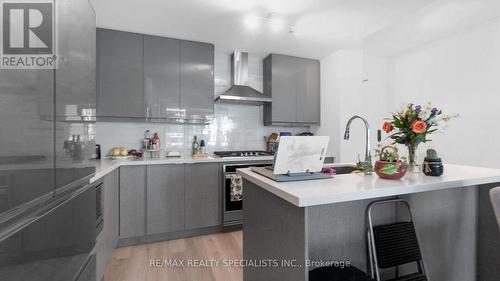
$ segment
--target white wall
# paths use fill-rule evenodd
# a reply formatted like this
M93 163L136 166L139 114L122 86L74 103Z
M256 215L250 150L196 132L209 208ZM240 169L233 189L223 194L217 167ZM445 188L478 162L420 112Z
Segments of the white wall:
M399 108L402 103L410 102L424 104L430 101L444 109L447 114L459 113L460 117L450 122L449 128L443 133L439 133L432 136L433 141L420 146L417 156L420 160L424 157L426 148L431 147L436 148L446 162L491 167L500 167L500 149L496 148L500 134L498 123L500 109L500 18L460 32L423 46L415 46L412 50L398 57L376 57L359 50L339 51L321 60L322 66L322 126L316 129L317 134L331 135L332 139L332 153L338 156L337 160L343 162L355 161L358 154L363 155L364 134L361 122L356 122L351 133L351 139L348 143L342 139L345 124L351 115L360 114L368 119L372 128L372 149L376 144L376 131L381 127L383 119ZM404 155L406 151L404 147L400 147Z
M387 79L389 69L387 59L364 55L363 50L344 50L336 52L321 60L321 96L322 124L314 131L319 135L328 135L331 139L329 152L337 157L337 162L356 162L359 154L360 159L364 161L365 145L365 129L361 120L356 120L352 123L349 142L342 139L347 121L354 115L359 115L367 119L371 128L370 138L373 150L376 145L377 130L381 127L382 119L388 116L390 111L390 102Z
M446 112L461 114L460 118L452 121L451 125L445 133L434 136L432 144L448 162L493 167L500 167L500 150L498 146L500 135L498 122L500 109L500 20L496 20L434 43L420 50L404 56L392 59L393 85L394 104L405 101L423 102L430 101L443 107Z

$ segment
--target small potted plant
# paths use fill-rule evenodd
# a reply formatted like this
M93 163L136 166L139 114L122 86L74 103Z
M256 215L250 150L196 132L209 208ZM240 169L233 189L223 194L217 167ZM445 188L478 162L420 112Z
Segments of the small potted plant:
M399 180L406 174L407 168L405 164L400 160L399 154L397 148L393 146L385 146L380 150L379 155L380 160L376 161L375 166L375 172L380 178L387 179Z
M444 173L444 169L441 158L439 158L437 153L436 150L432 149L428 149L426 153L426 157L424 158L423 167L424 174L428 176L440 176Z

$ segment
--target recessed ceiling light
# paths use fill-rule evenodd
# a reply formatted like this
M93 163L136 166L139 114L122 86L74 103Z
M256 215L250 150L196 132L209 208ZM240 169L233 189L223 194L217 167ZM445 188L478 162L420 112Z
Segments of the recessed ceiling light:
M250 14L251 15L247 15L244 19L244 23L246 27L250 30L254 30L258 28L260 25L260 20L256 15Z

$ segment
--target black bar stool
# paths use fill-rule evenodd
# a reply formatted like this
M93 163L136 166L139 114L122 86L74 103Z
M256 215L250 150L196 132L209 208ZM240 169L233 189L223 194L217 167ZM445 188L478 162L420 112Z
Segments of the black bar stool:
M390 200L383 200L370 203L367 208L368 232L368 239L367 243L371 277L377 281L381 281L381 269L396 268L396 277L388 281L427 281L427 278L417 237L413 222L410 206L406 200L400 199L392 199ZM372 212L374 205L393 204L398 204L400 203L408 208L409 221L398 222L374 226L373 223ZM410 263L416 263L418 268L417 272L400 276L398 267Z

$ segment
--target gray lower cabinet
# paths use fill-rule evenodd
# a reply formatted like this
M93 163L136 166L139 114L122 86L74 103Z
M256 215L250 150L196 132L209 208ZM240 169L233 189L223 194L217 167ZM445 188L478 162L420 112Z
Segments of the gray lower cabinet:
M188 120L205 120L213 118L214 108L214 45L205 43L186 41L181 41L180 64L180 79L181 101L180 108L185 111L185 115Z
M264 95L272 98L272 103L264 105L264 125L294 125L298 126L305 125L316 125L320 124L320 64L318 60L308 59L276 54L272 54L264 59Z
M147 200L147 209L146 222L148 235L179 231L184 230L184 169L184 165L180 164L174 164L170 165L151 165L147 167L147 190L146 194Z
M220 225L222 224L220 185L221 171L219 163L199 163L195 164L185 164L185 225L186 229L190 229L201 228Z
M97 29L97 116L102 117L145 117L145 109L143 79L143 36L139 34L105 29Z
M180 103L180 44L180 40L173 39L154 36L144 35L144 93L146 104L146 114L148 118L181 118L179 109Z
M125 166L120 168L120 197L119 201L120 207L120 229L119 234L120 238L126 238L139 237L145 235L145 206L146 170L146 166Z
M119 187L118 177L119 171L114 171L104 177L102 189L103 199L103 226L101 231L97 238L95 251L96 255L96 271L98 280L101 280L107 266L112 257L112 253L116 246L118 241L118 231L117 227L119 218L118 199Z

